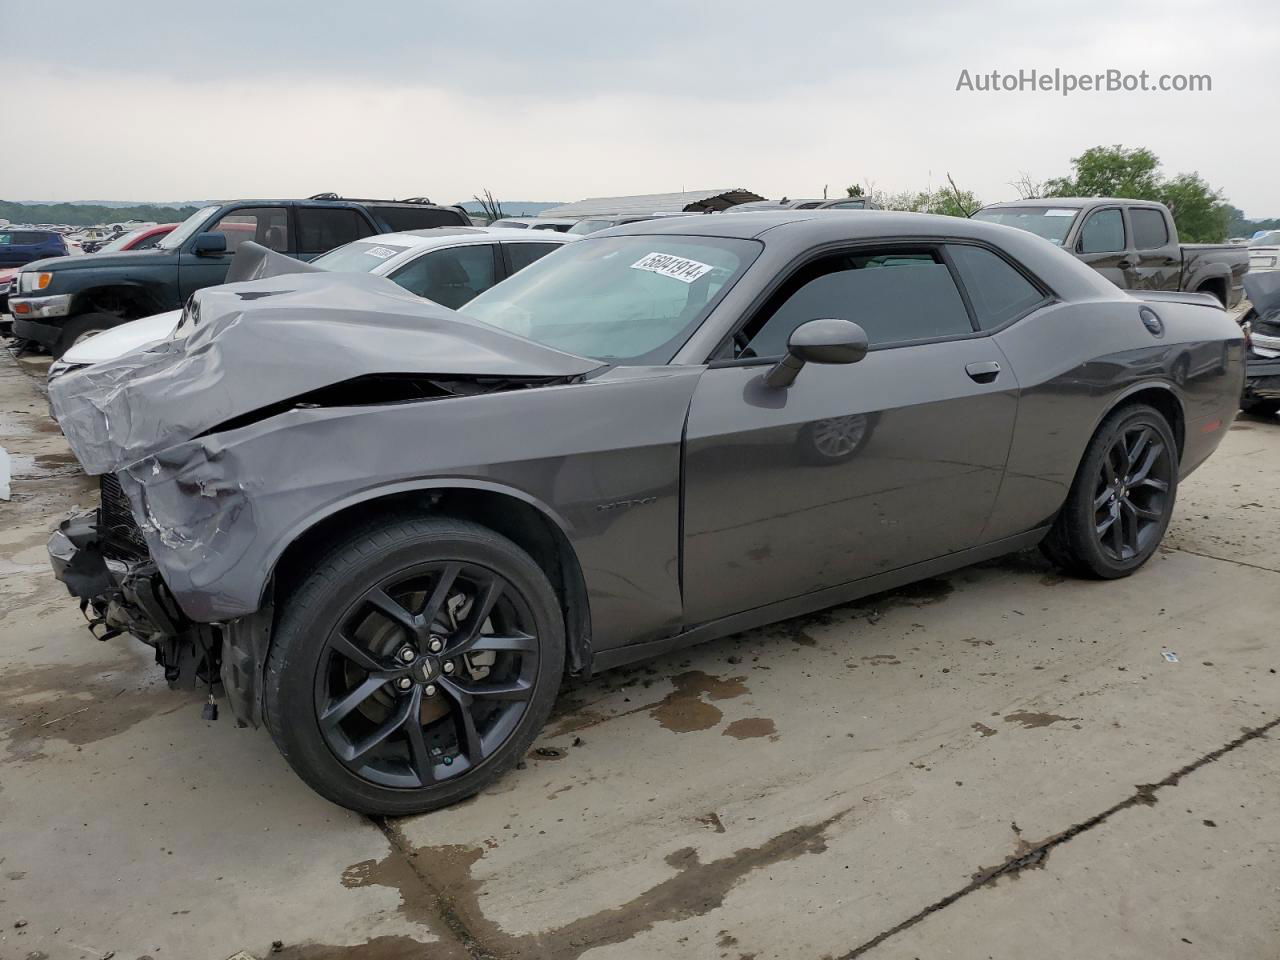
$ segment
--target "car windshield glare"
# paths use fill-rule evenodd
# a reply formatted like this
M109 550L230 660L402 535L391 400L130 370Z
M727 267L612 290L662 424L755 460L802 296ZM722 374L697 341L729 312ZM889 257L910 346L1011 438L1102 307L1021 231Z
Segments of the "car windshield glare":
M1280 245L1280 231L1273 231L1261 235L1253 239L1249 243L1250 246L1271 246Z
M329 252L312 261L313 265L330 271L370 273L394 257L409 249L407 246L375 241L354 241Z
M1015 227L1031 232L1060 246L1063 244L1079 211L1072 208L1034 207L1002 207L980 210L973 215L972 219Z
M219 208L218 206L208 206L197 211L187 218L175 229L156 244L159 249L175 249L179 247L199 229Z
M671 235L594 238L567 244L467 303L460 312L464 315L559 350L612 363L655 364L667 363L720 297L759 253L760 243L748 240Z

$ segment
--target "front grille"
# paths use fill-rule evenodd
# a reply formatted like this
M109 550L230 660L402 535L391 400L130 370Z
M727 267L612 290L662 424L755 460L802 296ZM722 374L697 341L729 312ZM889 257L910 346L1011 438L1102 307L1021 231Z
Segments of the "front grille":
M136 560L144 558L149 554L141 531L134 518L128 501L116 476L109 473L100 476L99 538L102 551L108 557L124 560Z

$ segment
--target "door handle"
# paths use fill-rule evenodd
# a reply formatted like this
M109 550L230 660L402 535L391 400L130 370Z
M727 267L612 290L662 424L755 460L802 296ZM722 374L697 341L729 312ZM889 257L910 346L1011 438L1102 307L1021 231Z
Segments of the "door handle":
M966 366L966 371L970 378L981 384L992 383L997 377L1002 369L997 361L983 361L971 363Z
M1135 260L1127 258L1120 260L1117 264L1117 266L1122 269L1133 269L1138 266L1138 262Z

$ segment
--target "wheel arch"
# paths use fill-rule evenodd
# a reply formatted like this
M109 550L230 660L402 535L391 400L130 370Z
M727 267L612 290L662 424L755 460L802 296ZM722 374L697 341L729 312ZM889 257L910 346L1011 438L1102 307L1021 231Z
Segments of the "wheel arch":
M1118 395L1098 419L1090 436L1094 436L1104 420L1121 407L1144 403L1155 408L1167 419L1174 434L1180 464L1185 447L1186 431L1186 416L1182 401L1173 387L1165 381L1146 381L1132 385Z
M305 558L313 556L354 526L385 517L410 514L447 516L474 521L504 536L525 550L548 576L557 594L565 624L569 672L590 674L592 657L589 597L580 563L570 539L571 526L543 503L518 490L489 482L473 480L442 480L434 483L404 484L369 491L333 504L281 542L269 565L270 572L264 583L263 606L277 602L303 574Z
M1199 282L1194 292L1205 293L1216 296L1225 308L1228 301L1229 285L1229 274L1222 274L1215 276L1208 276Z
M126 312L119 314L126 320L138 318L161 310L155 297L146 285L135 282L115 282L88 287L74 293L75 313L100 312L118 312L109 308L115 303L126 306Z

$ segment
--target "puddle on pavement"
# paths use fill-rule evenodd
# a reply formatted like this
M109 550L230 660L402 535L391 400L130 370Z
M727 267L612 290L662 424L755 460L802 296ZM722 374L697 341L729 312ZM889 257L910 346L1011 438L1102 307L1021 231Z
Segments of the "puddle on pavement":
M722 735L728 736L741 740L765 737L776 738L776 723L770 718L744 718L732 722L722 731Z
M1049 726L1055 723L1075 721L1082 718L1076 717L1067 717L1049 713L1020 711L1003 716L1004 722L1015 722L1020 724L1025 728L1040 728Z
M717 725L723 717L722 710L703 699L722 700L745 695L748 691L742 676L725 679L718 678L699 670L690 670L673 677L674 689L657 704L648 709L663 728L675 733L683 733L709 729Z

